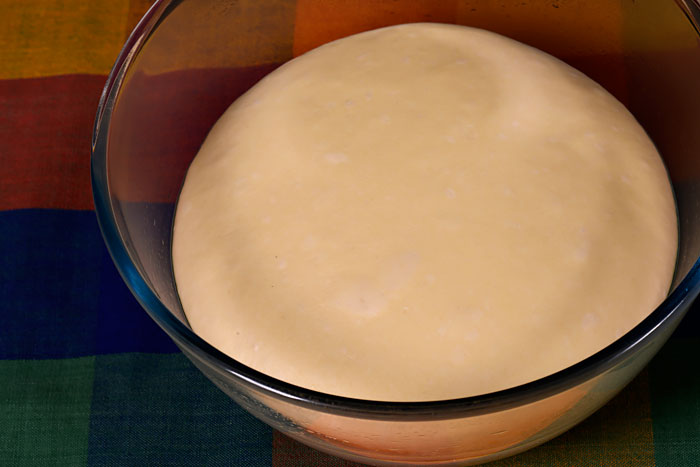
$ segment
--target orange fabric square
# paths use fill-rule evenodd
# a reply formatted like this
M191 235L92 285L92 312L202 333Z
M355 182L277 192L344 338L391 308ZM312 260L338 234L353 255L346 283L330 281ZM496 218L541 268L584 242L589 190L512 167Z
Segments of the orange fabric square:
M622 0L560 0L544 2L540 1L504 0L496 2L488 0L461 0L458 9L458 23L491 30L545 51L556 56L619 54L622 50L623 11Z
M390 25L420 21L454 23L490 30L538 48L565 60L599 82L623 102L627 102L623 56L623 2L628 0L562 0L547 2L516 0L450 0L446 1L414 0L395 1L387 0L329 0L321 2L313 0L298 0L294 40L294 56L298 55L327 42L359 32Z
M654 466L654 451L648 374L645 369L637 378L614 399L585 421L551 441L521 454L488 464L495 467L524 467L590 465L593 458L596 465L609 465L634 467ZM276 431L273 434L273 450L272 467L359 467L363 465L334 457L314 450Z
M364 31L386 26L412 22L436 22L451 23L457 20L458 0L409 0L400 2L389 0L298 0L294 36L294 55L296 56L330 41Z

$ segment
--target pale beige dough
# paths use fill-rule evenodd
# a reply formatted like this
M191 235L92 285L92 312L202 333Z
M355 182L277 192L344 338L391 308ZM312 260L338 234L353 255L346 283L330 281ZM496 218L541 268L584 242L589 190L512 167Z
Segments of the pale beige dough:
M411 24L371 31L330 43L283 65L235 102L214 126L189 170L178 205L174 226L173 261L180 298L194 331L230 356L264 373L307 388L351 397L392 401L438 400L481 394L525 383L560 370L598 351L635 326L666 297L672 276L677 246L676 212L667 173L653 144L624 106L583 74L540 51L484 30L436 24Z

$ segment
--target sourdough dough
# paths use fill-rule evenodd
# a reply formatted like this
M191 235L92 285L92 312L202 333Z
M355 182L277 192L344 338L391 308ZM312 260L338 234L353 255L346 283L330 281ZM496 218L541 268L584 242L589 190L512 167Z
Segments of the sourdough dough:
M324 45L280 67L235 102L214 126L188 171L175 216L173 252L174 270L183 307L194 331L217 348L253 368L296 385L342 396L389 401L439 400L481 394L525 383L569 366L598 351L635 326L666 297L673 273L677 243L676 212L667 173L653 144L624 106L585 75L544 53L494 33L453 25L411 24L370 31Z

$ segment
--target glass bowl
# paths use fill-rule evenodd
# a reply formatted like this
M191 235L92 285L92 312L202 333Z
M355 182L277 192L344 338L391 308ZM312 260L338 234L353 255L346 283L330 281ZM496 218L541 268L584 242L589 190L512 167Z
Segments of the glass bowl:
M700 108L700 50L696 29L700 11L695 0L646 2L597 0L568 2L381 0L358 2L346 0L311 1L253 0L159 0L148 11L126 43L108 79L97 112L92 143L92 179L95 204L104 239L123 278L144 308L191 360L215 384L247 410L276 429L312 447L348 459L375 465L426 464L469 465L512 455L546 441L578 423L608 401L638 373L669 337L699 292L700 220L700 133L695 130ZM234 99L278 65L324 42L380 26L419 21L454 23L486 28L545 50L585 72L626 104L652 137L667 164L677 198L680 238L677 268L671 293L643 322L598 353L562 371L524 385L476 397L432 402L408 403L357 400L325 394L290 385L249 368L216 350L191 330L178 301L172 271L170 248L174 207L186 169L212 125Z

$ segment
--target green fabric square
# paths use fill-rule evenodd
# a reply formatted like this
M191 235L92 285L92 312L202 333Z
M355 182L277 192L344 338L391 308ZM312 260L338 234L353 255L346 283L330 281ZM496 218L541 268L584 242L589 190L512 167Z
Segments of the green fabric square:
M697 369L697 356L700 350L700 338L679 338L673 337L650 364L652 401L651 399L656 466L661 467L695 467L700 465L700 373Z
M184 466L269 467L272 462L272 429L243 410L209 381L181 354L147 354L130 353L96 356L95 377L91 415L88 466Z
M0 464L23 466L73 466L86 464L94 363L94 356L60 360L14 360L0 361Z

